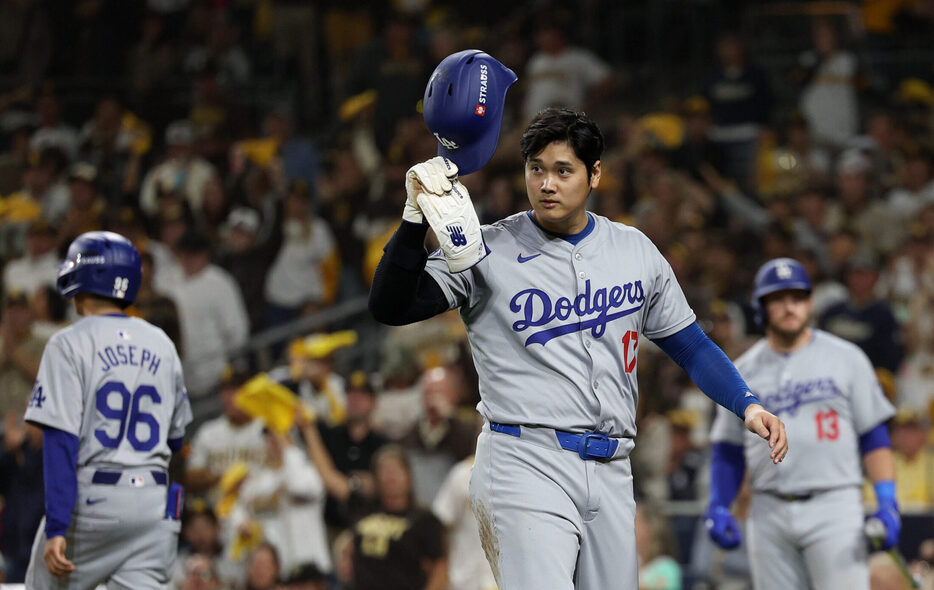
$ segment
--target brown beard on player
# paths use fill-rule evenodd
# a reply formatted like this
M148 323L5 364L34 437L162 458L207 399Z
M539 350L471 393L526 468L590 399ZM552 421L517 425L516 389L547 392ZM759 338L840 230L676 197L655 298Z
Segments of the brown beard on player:
M767 328L767 332L784 348L790 348L797 344L804 333L808 330L810 323L810 318L807 318L797 329L791 330L782 329L771 322Z

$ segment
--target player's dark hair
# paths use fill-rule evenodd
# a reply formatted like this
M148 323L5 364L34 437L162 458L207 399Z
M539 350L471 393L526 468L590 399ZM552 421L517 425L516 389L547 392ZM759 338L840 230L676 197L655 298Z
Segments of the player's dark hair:
M585 163L589 179L594 169L596 162L600 160L604 147L604 138L596 123L584 113L565 108L546 108L535 116L526 129L520 141L520 151L524 161L528 161L532 157L541 152L553 142L566 142L578 158Z

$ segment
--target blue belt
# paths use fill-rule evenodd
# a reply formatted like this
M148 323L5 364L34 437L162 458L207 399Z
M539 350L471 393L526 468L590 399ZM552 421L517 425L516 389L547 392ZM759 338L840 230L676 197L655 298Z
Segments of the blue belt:
M109 485L116 485L124 474L121 472L98 470L92 475L92 484ZM157 485L167 485L167 477L166 473L157 471L150 471L153 479Z
M554 430L560 446L566 450L577 452L582 460L613 458L620 442L601 433L592 432L582 433L574 433ZM521 437L521 426L502 424L490 421L491 430L516 437Z

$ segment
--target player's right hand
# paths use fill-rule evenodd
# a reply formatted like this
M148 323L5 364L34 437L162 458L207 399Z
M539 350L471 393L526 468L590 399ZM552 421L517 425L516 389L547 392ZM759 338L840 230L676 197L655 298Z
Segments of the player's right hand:
M770 450L770 457L774 464L781 462L787 453L788 447L787 437L784 423L776 416L768 411L762 406L758 404L750 404L745 411L745 425L748 430L769 441Z
M424 162L414 165L407 171L405 185L407 197L402 219L415 223L424 223L424 217L417 201L417 196L426 192L440 197L451 191L458 174L458 168L452 161L439 155Z
M726 549L733 549L739 546L742 541L742 533L735 519L728 508L722 506L710 507L705 515L704 523L710 537L719 547Z
M44 549L43 556L48 570L53 576L60 577L64 577L75 571L75 565L65 557L66 541L65 536L56 536L47 540Z

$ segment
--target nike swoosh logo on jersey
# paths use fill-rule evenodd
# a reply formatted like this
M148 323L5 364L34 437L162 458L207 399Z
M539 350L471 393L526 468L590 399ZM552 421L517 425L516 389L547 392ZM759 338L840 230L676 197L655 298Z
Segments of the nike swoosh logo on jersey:
M520 253L519 252L517 259L518 263L524 263L537 257L541 255L541 253L540 253L525 257Z
M100 503L105 501L107 499L105 498L97 498L95 499L89 498L86 499L86 504L88 505L92 505Z

